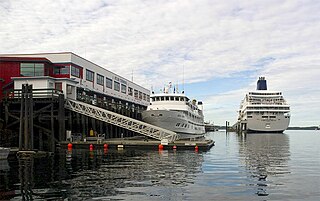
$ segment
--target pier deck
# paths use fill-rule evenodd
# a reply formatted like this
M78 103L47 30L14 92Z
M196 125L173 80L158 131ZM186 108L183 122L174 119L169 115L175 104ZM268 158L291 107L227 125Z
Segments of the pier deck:
M72 142L66 141L60 142L60 145L65 148L67 147L69 143L71 143L73 148L89 148L90 144L92 144L95 150L96 149L103 148L104 144L107 144L109 149L115 149L119 146L117 145L123 145L124 150L125 149L129 148L142 149L150 149L157 150L160 143L162 143L158 140L154 140L132 139L124 139L119 138L115 139L110 139L99 141L85 141L87 142L82 141ZM170 143L167 144L169 145L163 145L163 149L166 150L172 150L175 145L177 150L195 150L196 145L197 146L199 151L200 150L204 150L206 151L210 149L215 143L215 141L208 139L202 139L198 140L180 140Z

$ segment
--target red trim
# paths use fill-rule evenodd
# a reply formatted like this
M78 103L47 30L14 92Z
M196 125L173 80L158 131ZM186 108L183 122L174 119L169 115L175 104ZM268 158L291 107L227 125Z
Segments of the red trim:
M51 61L46 58L34 57L0 57L0 62L4 61L9 62L31 62L29 61L34 62L44 62L51 63Z

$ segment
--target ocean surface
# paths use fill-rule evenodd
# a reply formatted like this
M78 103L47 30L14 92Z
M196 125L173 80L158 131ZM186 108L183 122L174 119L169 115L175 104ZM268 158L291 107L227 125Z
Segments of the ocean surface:
M305 200L320 200L320 131L297 131L289 130L282 134L257 134L239 135L222 131L207 133L206 138L214 139L217 144L208 151L178 150L165 150L161 151L149 150L135 150L129 149L119 150L111 149L105 150L101 149L92 151L84 149L74 149L70 151L63 149L59 150L55 155L44 158L28 158L19 160L15 157L0 161L0 200L137 200L141 201L148 200Z

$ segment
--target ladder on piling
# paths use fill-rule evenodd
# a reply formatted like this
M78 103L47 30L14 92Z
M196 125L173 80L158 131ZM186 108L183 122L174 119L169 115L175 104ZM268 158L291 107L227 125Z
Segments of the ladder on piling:
M65 108L70 110L96 119L102 121L127 129L146 136L159 140L167 139L169 143L175 141L179 139L179 135L172 131L143 122L123 115L118 114L102 108L92 105L83 102L70 99L66 99L65 104Z

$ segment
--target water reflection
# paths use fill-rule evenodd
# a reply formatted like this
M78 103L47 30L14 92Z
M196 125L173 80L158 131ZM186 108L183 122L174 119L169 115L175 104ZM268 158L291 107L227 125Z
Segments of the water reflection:
M266 196L270 194L269 189L270 185L276 186L277 185L285 185L285 182L278 179L283 175L290 173L288 165L288 162L290 158L289 145L289 137L285 134L248 134L246 135L240 135L239 142L240 148L239 148L241 164L243 164L247 170L248 176L252 182L250 185L256 186L256 194L259 196ZM277 177L277 179L273 178Z
M194 183L194 175L201 170L201 166L203 159L202 155L194 152L186 151L171 151L165 150L159 151L127 150L101 150L88 151L86 150L73 150L72 155L72 159L70 159L70 155L66 154L67 168L72 175L70 179L65 180L62 182L70 185L70 189L68 197L73 198L82 198L85 200L89 198L101 198L111 196L146 195L148 187L157 186L164 186L169 189L172 186L185 186Z

